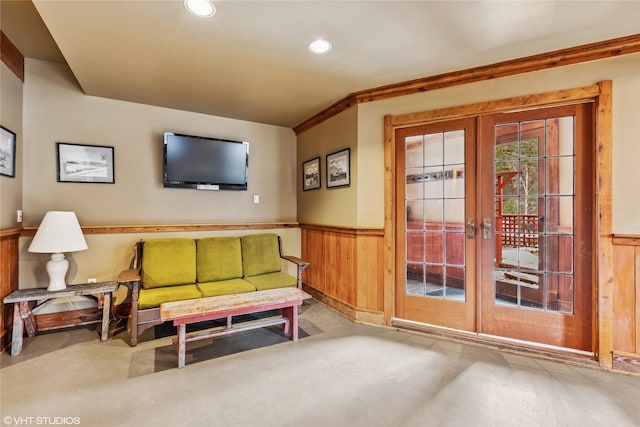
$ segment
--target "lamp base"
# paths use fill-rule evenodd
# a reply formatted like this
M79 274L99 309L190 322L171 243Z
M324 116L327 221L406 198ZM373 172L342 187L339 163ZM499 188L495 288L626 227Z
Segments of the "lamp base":
M47 290L50 291L55 291L64 290L66 287L65 278L69 263L65 258L63 253L53 253L50 260L46 263L46 269L48 273L50 281Z

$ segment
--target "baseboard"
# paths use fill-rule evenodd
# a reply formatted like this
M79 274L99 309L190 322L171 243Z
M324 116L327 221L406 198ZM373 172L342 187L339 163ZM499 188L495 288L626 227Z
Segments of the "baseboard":
M619 352L613 352L613 368L618 370L635 373L640 373L640 354Z
M10 345L11 337L9 333L9 330L3 330L1 331L0 332L0 353L4 352L8 347Z
M311 294L314 298L351 320L359 323L363 323L375 325L384 325L384 313L359 309L350 305L333 298L307 285L303 285L303 290Z

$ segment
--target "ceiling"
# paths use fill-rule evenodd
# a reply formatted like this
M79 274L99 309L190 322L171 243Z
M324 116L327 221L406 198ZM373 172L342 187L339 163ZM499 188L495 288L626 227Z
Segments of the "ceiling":
M306 1L214 1L218 13L209 18L199 18L187 12L182 0L112 1L15 1L1 0L1 29L26 57L67 63L85 94L282 126L293 127L351 93L380 86L624 36L640 33L640 1ZM307 43L319 37L329 40L334 47L327 55L313 55L307 49Z

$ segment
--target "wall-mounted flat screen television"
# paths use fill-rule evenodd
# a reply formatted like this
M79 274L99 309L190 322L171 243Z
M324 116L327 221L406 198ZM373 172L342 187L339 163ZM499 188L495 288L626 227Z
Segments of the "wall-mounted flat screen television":
M191 188L205 190L247 190L249 146L248 142L179 134L170 132L164 132L164 187Z

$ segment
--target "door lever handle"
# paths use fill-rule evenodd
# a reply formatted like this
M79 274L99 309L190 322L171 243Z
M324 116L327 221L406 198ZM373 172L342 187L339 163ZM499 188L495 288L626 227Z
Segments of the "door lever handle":
M466 237L469 239L475 239L476 235L476 229L475 218L469 218L466 224Z
M492 219L490 218L484 218L482 224L482 238L485 240L490 240L492 236Z

